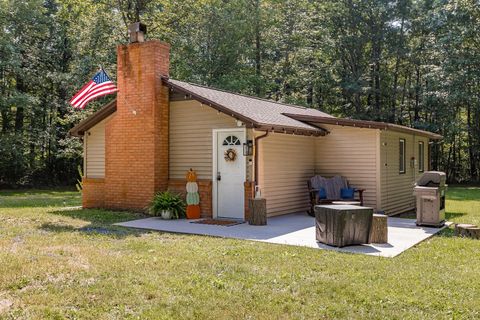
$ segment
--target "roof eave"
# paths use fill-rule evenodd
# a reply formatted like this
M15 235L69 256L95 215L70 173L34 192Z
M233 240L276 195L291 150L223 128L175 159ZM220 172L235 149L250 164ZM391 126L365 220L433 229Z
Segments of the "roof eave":
M80 122L75 126L69 130L69 135L79 137L83 136L87 130L91 128L115 112L116 112L116 99L115 99L105 105L100 109L85 119Z
M389 123L372 121L337 118L320 117L316 116L305 115L285 113L284 115L288 116L296 120L305 122L309 123L312 122L316 123L336 125L363 128L386 130L390 130L400 132L415 134L428 137L433 140L440 140L444 138L441 135L427 131L422 130Z
M218 111L245 123L246 127L264 131L283 133L288 133L312 136L310 135L320 136L328 134L328 131L322 128L317 128L317 127L310 129L288 126L284 126L261 123L232 110L211 100L182 87L170 82L168 77L162 76L161 78L164 84L171 89L176 90Z
M255 127L254 129L262 131L267 131L269 132L280 133L297 135L312 136L324 136L330 133L328 130L318 127L315 129L302 129L297 127L287 126L278 126L267 124L262 124Z

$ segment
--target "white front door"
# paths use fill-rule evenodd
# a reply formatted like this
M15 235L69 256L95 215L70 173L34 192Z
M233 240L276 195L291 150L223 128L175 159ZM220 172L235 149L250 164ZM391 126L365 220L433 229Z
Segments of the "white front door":
M244 129L230 130L214 130L214 136L216 145L214 157L216 157L214 168L214 182L216 185L216 207L214 203L214 214L219 218L225 218L244 219L244 183L246 176L246 163L243 154L243 145L245 137L245 133Z

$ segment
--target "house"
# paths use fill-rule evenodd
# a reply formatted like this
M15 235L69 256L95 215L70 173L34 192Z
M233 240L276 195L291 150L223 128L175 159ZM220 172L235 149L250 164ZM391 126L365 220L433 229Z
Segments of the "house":
M267 199L267 211L269 216L279 215L307 210L309 203L306 181L314 175L344 175L354 186L365 189L365 205L394 214L414 208L415 202L412 193L412 184L423 171L429 169L429 143L442 137L436 134L393 124L336 118L320 111L214 89L169 78L169 45L159 41L146 41L117 46L118 92L116 99L77 125L70 131L72 135L83 137L84 153L83 208L96 207L118 209L143 210L157 191L168 189L184 193L186 183L185 176L188 169L193 168L198 174L202 216L245 219L248 215L248 199L253 196L255 184L259 186L263 197Z

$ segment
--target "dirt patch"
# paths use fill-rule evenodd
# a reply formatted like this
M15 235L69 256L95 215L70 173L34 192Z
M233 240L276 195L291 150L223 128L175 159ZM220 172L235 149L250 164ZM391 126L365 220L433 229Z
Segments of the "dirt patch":
M9 299L0 299L0 314L7 312L13 305L13 301Z

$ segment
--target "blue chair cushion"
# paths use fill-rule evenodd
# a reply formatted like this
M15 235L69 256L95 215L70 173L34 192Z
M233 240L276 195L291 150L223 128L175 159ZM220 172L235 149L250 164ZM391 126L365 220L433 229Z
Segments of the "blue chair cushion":
M321 187L318 191L318 198L321 199L327 199L327 196L325 188Z
M352 199L354 198L354 194L355 190L354 188L341 188L341 198L344 199Z

